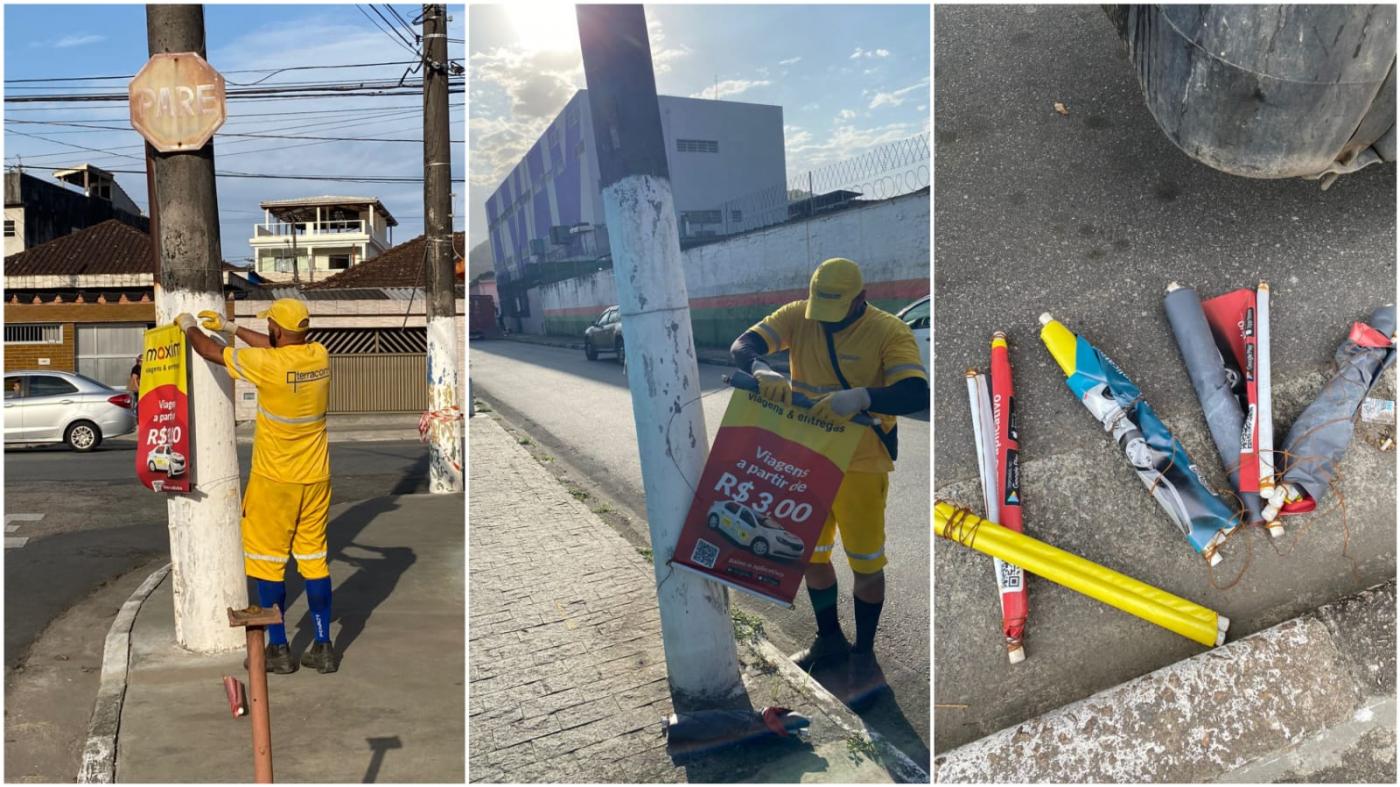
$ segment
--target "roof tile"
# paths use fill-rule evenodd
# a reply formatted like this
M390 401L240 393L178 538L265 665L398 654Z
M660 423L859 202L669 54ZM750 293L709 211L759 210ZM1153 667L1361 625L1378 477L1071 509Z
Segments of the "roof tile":
M303 286L306 290L363 288L424 287L426 243L425 236L421 235L413 239L392 247L376 257L354 266L325 280ZM454 232L452 238L454 252L464 248L465 232Z

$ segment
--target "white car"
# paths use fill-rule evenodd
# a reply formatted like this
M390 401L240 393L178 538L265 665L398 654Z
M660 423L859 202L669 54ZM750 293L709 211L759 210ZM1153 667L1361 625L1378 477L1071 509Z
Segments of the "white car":
M186 470L186 458L180 453L175 451L167 444L159 444L147 456L147 467L150 472L164 471L169 477L181 476Z
M730 501L720 501L713 504L708 513L707 522L710 528L720 531L737 544L747 547L757 556L796 559L802 556L804 545L801 539L789 532L770 523L766 518L743 505Z
M926 296L902 309L896 316L909 326L914 335L919 347L920 356L926 372L931 369L930 364L930 350L931 318L930 297Z
M72 372L26 370L7 372L4 376L4 438L6 444L67 443L74 451L85 452L95 449L104 439L132 433L136 428L135 398L130 392L118 390L90 378Z

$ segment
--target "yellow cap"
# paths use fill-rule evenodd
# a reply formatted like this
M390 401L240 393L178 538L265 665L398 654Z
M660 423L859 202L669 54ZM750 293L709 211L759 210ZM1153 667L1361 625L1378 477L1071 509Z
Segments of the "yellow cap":
M1054 319L1053 320L1048 313L1041 316L1042 327L1040 337L1042 341L1050 352L1066 377L1071 376L1076 370L1077 338L1069 329Z
M811 278L805 318L823 322L839 322L847 317L852 301L864 288L859 266L853 261L843 258L831 258L821 263Z
M277 299L268 309L256 314L259 319L265 318L270 319L286 330L294 332L303 332L309 329L309 312L304 302L296 299L288 298Z

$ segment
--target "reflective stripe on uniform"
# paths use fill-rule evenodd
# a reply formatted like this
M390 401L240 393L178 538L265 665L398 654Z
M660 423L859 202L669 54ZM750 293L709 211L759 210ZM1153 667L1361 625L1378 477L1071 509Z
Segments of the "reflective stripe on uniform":
M770 326L765 323L760 322L755 327L763 332L769 342L769 347L776 348L781 344L781 339L777 332Z
M245 551L245 558L285 564L288 560L288 557L284 556L263 555Z
M274 414L259 404L258 409L259 413L271 420L279 423L292 424L303 424L316 423L325 420L326 416L324 413L317 415L298 417L287 417Z
M327 553L326 550L314 553L306 554L299 554L294 552L293 556L299 561L322 559L326 557Z
M882 548L872 553L856 553L846 550L846 554L849 559L858 560L874 560L884 556L884 549Z
M814 552L821 553L827 553L833 551L834 544L829 544L825 545L817 545L814 550Z
M242 367L239 361L239 354L242 348L234 348L231 354L231 360L235 370L241 379L248 380L247 376Z
M885 369L886 375L892 375L904 372L911 372L926 373L922 364L901 364Z

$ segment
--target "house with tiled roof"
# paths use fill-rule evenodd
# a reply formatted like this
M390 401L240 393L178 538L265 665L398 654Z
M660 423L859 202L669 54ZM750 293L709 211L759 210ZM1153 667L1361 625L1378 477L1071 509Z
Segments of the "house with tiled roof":
M4 370L47 369L78 372L108 384L125 386L132 360L140 351L143 332L155 324L154 284L156 267L152 242L148 232L116 219L109 219L8 256L4 261ZM251 288L239 268L224 263L225 294L231 299L240 296Z
M377 197L324 195L320 196L265 201L259 204L264 212L264 221L254 225L249 242L253 252L253 270L264 280L282 283L307 284L320 282L343 271L351 270L377 257L392 246L392 229L399 223Z
M426 404L426 312L424 290L426 240L420 235L327 278L313 282L264 284L233 302L235 320L260 331L258 314L282 296L304 300L311 317L310 339L324 345L330 353L332 381L330 411L336 413L422 412ZM235 417L252 418L256 411L256 391L246 383L235 383ZM459 329L459 354L465 358L466 300L459 266L455 307ZM453 247L460 262L466 238L463 232L453 234ZM466 374L459 375L464 396Z

